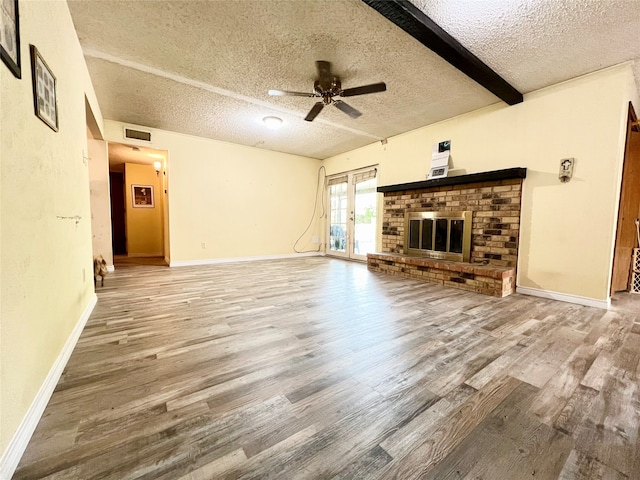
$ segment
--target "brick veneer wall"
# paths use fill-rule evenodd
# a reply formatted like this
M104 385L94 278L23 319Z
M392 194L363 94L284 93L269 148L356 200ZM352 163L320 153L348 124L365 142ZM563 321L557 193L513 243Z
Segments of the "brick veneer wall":
M522 178L479 183L418 189L399 192L388 192L384 194L384 206L382 230L382 253L404 253L404 211L433 211L442 212L471 210L472 214L472 230L471 263L480 262L499 267L515 267L517 263L518 241L520 221Z

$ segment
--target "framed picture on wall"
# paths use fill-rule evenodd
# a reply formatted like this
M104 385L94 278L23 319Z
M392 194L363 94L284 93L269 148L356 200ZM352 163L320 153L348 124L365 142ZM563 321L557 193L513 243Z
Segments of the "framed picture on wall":
M154 195L153 186L149 185L141 185L131 184L132 191L133 205L134 208L154 208Z
M56 79L52 72L34 45L30 45L32 74L35 114L54 131L58 132L58 115L56 89Z
M20 42L19 27L19 23L18 0L0 0L0 56L15 77L21 78Z

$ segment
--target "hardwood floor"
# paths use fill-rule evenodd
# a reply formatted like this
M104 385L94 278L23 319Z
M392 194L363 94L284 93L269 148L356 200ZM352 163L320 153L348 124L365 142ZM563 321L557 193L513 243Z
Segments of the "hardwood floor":
M516 294L500 299L366 271L365 265L320 257L298 259L195 267L124 266L106 278L97 304L18 468L14 478L131 479L415 479L640 479L639 425L640 296L622 295L608 311Z
M166 267L168 266L163 257L132 257L125 255L114 255L114 264L117 270L122 267L127 267L137 265L158 266L162 266Z

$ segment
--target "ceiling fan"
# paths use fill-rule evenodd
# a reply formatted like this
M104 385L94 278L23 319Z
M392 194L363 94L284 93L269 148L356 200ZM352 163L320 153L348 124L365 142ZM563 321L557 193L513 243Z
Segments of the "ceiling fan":
M322 101L316 102L312 108L304 119L309 122L314 120L317 115L321 112L325 105L333 104L340 110L355 119L362 115L361 112L339 99L334 99L334 97L346 97L379 92L386 91L386 84L382 82L342 90L340 77L332 74L330 61L316 61L316 65L319 77L315 80L313 92L309 93L285 91L279 90L268 90L269 96L298 96L322 98Z

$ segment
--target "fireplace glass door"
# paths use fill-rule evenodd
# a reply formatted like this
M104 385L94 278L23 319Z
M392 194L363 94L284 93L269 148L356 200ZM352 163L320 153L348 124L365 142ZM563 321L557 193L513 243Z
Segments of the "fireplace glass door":
M376 235L377 181L375 167L346 173L328 178L329 210L329 228L327 246L327 253L333 255L360 260L366 260L366 254L375 251Z
M471 211L447 212L436 212L410 211L405 214L405 254L425 256L432 258L469 262L470 256L472 225L472 215Z

